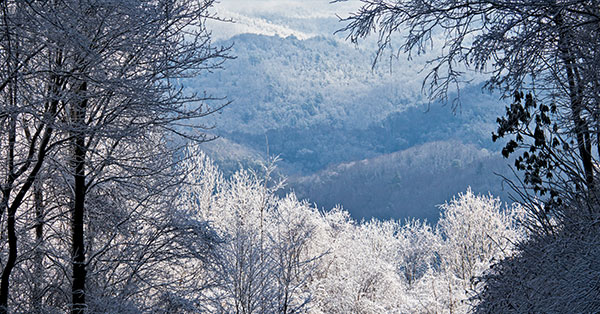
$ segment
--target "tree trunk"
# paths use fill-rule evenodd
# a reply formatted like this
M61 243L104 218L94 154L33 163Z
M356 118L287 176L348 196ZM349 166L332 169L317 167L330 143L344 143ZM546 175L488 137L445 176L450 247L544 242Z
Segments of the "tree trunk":
M0 285L0 314L4 314L8 313L8 300L10 275L16 261L17 249L16 243L15 220L15 213L11 212L10 199L14 181L14 148L16 139L14 117L11 117L10 120L8 134L8 158L7 162L8 170L8 175L2 191L2 211L6 210L7 216L7 232L9 248L8 257L5 265L2 271Z
M80 87L79 91L83 98L75 103L72 111L73 143L73 154L72 156L74 180L72 210L72 269L73 273L72 292L72 314L81 314L85 313L86 307L85 295L86 269L85 260L84 223L86 187L85 164L86 153L85 140L85 129L84 129L87 100L83 94L87 91L87 83L83 82Z
M7 209L7 230L9 246L9 252L7 261L2 272L0 287L0 314L8 314L8 303L9 285L10 275L15 264L17 253L15 225L15 215L8 207L8 199L10 195L10 192L5 190L3 194L3 207Z
M584 181L588 191L593 190L594 180L594 174L591 150L592 148L590 133L587 123L582 116L583 104L583 100L581 88L581 83L578 79L577 71L575 61L572 55L571 48L572 44L569 37L571 35L564 30L560 35L559 44L560 56L564 64L567 77L571 111L571 117L573 121L579 154L584 170ZM555 19L557 26L562 27L563 23L562 16L558 14Z
M9 255L7 260L6 265L2 273L1 293L0 306L0 313L8 313L8 304L9 281L11 272L15 265L17 254L17 240L15 228L15 211L9 210L7 220L7 230L9 246Z
M44 214L45 215L43 200L43 185L41 180L39 177L34 184L34 202L36 219L35 230L35 238L36 242L34 252L34 256L33 260L34 266L34 277L37 281L33 288L31 295L31 301L34 313L37 314L43 314L42 300L43 298L43 286L46 284L42 281L44 277L43 264L44 255L43 240Z

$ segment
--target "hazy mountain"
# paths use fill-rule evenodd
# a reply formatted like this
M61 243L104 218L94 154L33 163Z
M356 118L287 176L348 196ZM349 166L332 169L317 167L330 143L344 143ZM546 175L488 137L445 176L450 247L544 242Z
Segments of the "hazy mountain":
M214 96L226 96L234 102L216 120L222 130L241 130L246 133L262 134L266 131L283 127L308 127L322 123L357 128L365 128L371 123L382 120L389 114L423 102L419 88L420 80L416 79L417 71L399 74L371 70L370 52L361 50L332 38L318 37L302 40L292 36L286 38L249 34L235 36L222 44L234 44L232 52L237 58L226 63L223 71L196 78L187 85L193 90L204 90Z
M439 213L436 207L471 186L474 192L486 194L490 192L496 196L501 196L508 200L506 191L503 191L500 178L494 173L508 175L506 161L498 154L471 144L466 145L456 141L436 141L413 147L405 150L368 159L335 165L309 176L292 178L289 185L299 197L306 197L325 208L331 208L343 201L344 208L351 212L354 217L377 217L381 218L416 217L436 221Z
M225 96L233 102L209 122L217 125L216 132L223 140L208 145L206 149L227 173L241 164L252 166L265 157L267 152L281 157L283 174L290 176L290 186L297 189L300 195L328 208L340 202L358 218L374 216L399 218L408 215L422 217L437 217L436 205L471 185L476 192L499 191L490 184L500 180L489 171L473 172L473 161L455 156L454 145L426 145L431 142L463 143L462 148L478 157L476 169L502 166L503 162L493 154L500 146L491 142L491 133L496 127L494 119L503 112L504 105L496 96L482 91L481 84L468 85L461 90L461 104L454 112L450 105L426 102L421 92L422 73L413 64L398 62L391 68L384 66L372 69L372 51L361 49L331 37L317 36L302 40L293 36L285 37L242 33L220 43L225 45L234 44L232 52L237 58L226 63L223 70L191 80L187 85L189 90L203 90L214 96ZM433 183L434 175L428 173L427 160L419 168L394 168L394 174L407 171L403 178L413 178L407 182L369 175L357 182L347 181L357 169L331 178L326 174L332 169L359 160L379 160L375 162L359 162L363 173L380 173L384 163L401 163L408 155L432 149L440 150L426 154L425 158L450 158L468 166L433 168L433 174L446 177ZM410 184L416 191L398 192L398 182ZM366 194L348 192L359 188L361 183L370 188L360 187ZM391 195L386 199L369 196L379 194ZM482 148L487 149L485 156L479 154ZM324 186L318 182L330 182Z
M484 94L478 84L462 89L462 104L454 114L450 107L435 103L427 107L420 90L421 84L417 70L398 65L392 73L385 71L372 71L368 52L331 38L319 37L302 40L295 38L246 34L233 37L231 41L235 43L233 53L238 58L227 63L224 70L205 77L199 77L190 82L189 89L205 90L211 95L227 97L234 102L214 119L218 134L240 143L246 144L262 152L266 151L266 134L271 154L281 154L283 159L298 166L298 170L306 173L320 169L329 164L372 157L382 153L389 153L429 141L455 138L467 143L476 143L487 147L491 145L490 136L496 116L502 112L503 106L495 95Z

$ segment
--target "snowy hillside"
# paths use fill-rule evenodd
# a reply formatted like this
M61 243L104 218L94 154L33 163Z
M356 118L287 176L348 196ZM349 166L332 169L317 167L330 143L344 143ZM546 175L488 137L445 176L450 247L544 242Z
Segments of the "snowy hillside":
M368 159L335 165L309 176L291 179L290 185L299 197L306 197L325 208L330 208L344 201L344 207L356 217L377 218L417 217L436 221L439 214L437 206L472 185L474 192L485 194L489 192L508 201L506 192L502 190L501 179L494 173L506 173L506 160L485 149L480 149L473 145L466 145L456 141L444 142L430 142L401 151Z
M367 50L360 49L336 39L319 36L303 40L291 36L286 38L253 34L235 35L222 44L234 44L233 53L238 57L226 64L223 70L193 80L186 86L191 90L204 90L215 96L227 96L233 103L222 110L222 114L210 118L217 127L214 131L223 139L206 145L206 150L226 172L233 172L240 165L251 166L269 153L281 157L280 169L290 180L290 189L296 189L301 196L327 206L341 203L358 218L375 216L401 218L408 215L419 217L437 217L437 205L456 193L462 191L470 184L478 193L492 191L501 197L499 178L490 171L479 173L470 172L471 168L432 169L433 173L446 175L445 184L451 186L435 192L439 197L429 197L423 194L393 192L392 197L369 203L371 199L365 195L350 193L360 185L348 187L349 181L329 178L330 185L307 186L306 176L322 176L318 172L328 167L406 150L416 146L438 141L453 141L476 146L467 146L472 150L485 147L488 151L486 158L494 161L494 171L506 173L507 168L496 153L500 146L491 142L491 133L496 127L495 120L503 111L504 105L497 96L484 92L479 85L466 86L461 92L461 105L455 113L448 104L426 102L422 95L418 68L398 64L391 73L384 67L373 69ZM360 181L381 192L394 189L397 185L371 177L372 181ZM451 154L452 146L435 145L438 155ZM416 180L424 185L413 188L424 190L435 189L424 180ZM363 165L363 171L382 171L379 166ZM411 169L411 176L422 176L416 171L427 171L424 165L419 170ZM351 211L355 208L371 208L371 213ZM384 159L390 163L400 162L395 158ZM396 71L407 71L400 76Z
M206 91L215 96L226 96L235 103L224 110L224 114L216 118L221 130L242 130L246 133L262 134L266 131L283 127L305 128L324 123L342 127L365 128L371 123L381 120L391 113L401 111L422 102L416 71L399 76L385 71L372 71L368 52L331 38L319 37L302 40L292 36L286 38L249 34L234 36L223 45L234 44L232 53L238 57L226 64L223 71L197 78L187 85L189 89Z
M482 90L481 78L472 75L470 84L464 85L460 92L460 105L455 112L450 104L428 101L422 92L423 66L426 56L416 56L410 61L404 56L392 63L382 62L373 69L374 45L367 43L356 47L332 32L341 26L334 14L338 10L351 10L352 2L342 6L326 6L316 14L311 14L310 6L323 6L320 1L286 1L290 10L283 10L283 2L265 0L260 10L236 1L224 3L216 10L235 20L234 24L222 23L216 30L219 45L233 45L232 53L236 58L225 63L222 69L187 81L185 85L189 92L205 91L215 97L225 97L233 102L219 113L201 121L216 125L213 132L223 138L216 142L205 144L205 151L229 174L241 167L253 167L268 154L280 156L280 171L290 179L289 188L294 189L303 197L327 206L342 204L358 219L365 217L437 217L437 205L471 184L476 192L492 191L501 197L499 179L491 171L474 173L471 168L434 168L431 172L448 177L442 181L449 187L434 192L440 197L429 197L423 194L393 192L389 198L371 202L371 196L349 192L364 184L372 188L362 190L380 193L394 189L398 185L369 176L366 181L351 184L338 177L326 179L331 185L324 186L313 182L338 165L368 159L395 163L409 154L412 147L436 147L441 150L454 149L449 145L420 146L431 142L446 141L465 144L473 153L487 148L487 156L479 162L493 164L496 172L506 173L507 169L497 153L501 146L491 142L491 134L496 128L495 118L503 113L505 104L498 97ZM362 164L363 172L382 172L380 161L377 166ZM429 171L424 166L403 177L429 177L417 171ZM427 180L421 179L415 189L425 190L434 189L433 185L426 186ZM438 156L453 155L448 151L436 151ZM370 212L351 211L355 209L370 208ZM462 159L461 164L470 165ZM394 171L405 171L400 167Z

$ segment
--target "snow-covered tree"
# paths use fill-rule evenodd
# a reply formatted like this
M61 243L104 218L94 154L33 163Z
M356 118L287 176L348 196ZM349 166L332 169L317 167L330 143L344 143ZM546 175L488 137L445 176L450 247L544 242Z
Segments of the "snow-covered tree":
M467 310L469 298L476 292L478 279L495 263L514 254L516 246L524 239L525 235L522 227L518 224L523 221L523 212L521 207L516 205L503 209L500 200L489 196L475 196L469 188L467 192L440 206L442 211L438 226L439 236L444 240L439 252L441 274L437 292L446 296L439 301L443 308L448 308L451 312L455 309Z
M206 265L205 277L215 278L214 287L202 293L207 311L222 313L295 313L305 311L311 296L308 286L308 279L316 269L322 254L309 250L313 241L318 212L307 204L297 200L293 194L281 198L274 193L280 189L281 182L272 180L273 164L265 165L262 171L239 170L226 180L210 160L196 146L188 148L182 166L192 171L187 172L187 180L191 183L180 195L180 201L186 208L190 208L189 215L201 218L211 226L222 241L216 246L212 261Z
M71 257L53 251L63 262L69 261L72 266L61 265L63 273L71 273L71 303L73 313L83 313L87 307L85 298L88 267L100 256L106 258L103 245L94 251L88 242L97 235L85 235L94 229L94 218L112 216L130 219L153 199L174 186L172 151L165 148L170 133L200 140L206 139L199 126L185 128L185 122L210 114L223 104L211 109L204 103L209 97L183 93L179 80L219 66L225 57L225 49L212 47L204 21L212 16L208 11L213 1L124 1L5 1L1 2L2 38L2 57L7 65L0 75L0 91L8 97L2 97L2 139L7 145L1 156L7 160L2 182L3 208L0 213L6 216L7 250L0 286L0 310L7 312L11 273L18 261L29 258L27 254L19 254L17 238L27 239L24 233L31 225L36 225L38 239L50 240L43 231L59 227L62 239L52 244L71 252ZM27 214L43 207L28 204L34 193L47 200L44 213L37 211L37 216ZM122 233L123 221L111 221L118 224L108 226L102 231ZM41 172L55 179L41 183L35 182ZM45 263L39 245L27 247L38 250L38 263ZM32 193L34 182L42 189ZM48 191L58 191L61 195L48 195ZM65 226L69 226L70 234L64 233ZM161 191L156 184L163 179ZM68 239L72 244L61 242Z
M470 190L447 203L441 205L441 216L438 226L440 235L444 240L444 248L440 251L440 256L443 261L442 267L446 267L452 273L467 283L475 276L482 273L494 259L501 259L505 256L511 255L513 247L522 236L518 230L517 222L521 213L518 206L512 208L502 209L500 200L489 196L475 196Z
M200 291L205 304L204 310L211 312L265 313L349 313L393 313L466 312L470 307L470 298L482 287L475 284L493 262L511 255L524 234L518 222L522 220L520 207L502 208L500 201L490 196L476 196L470 190L442 206L441 218L436 226L415 219L404 222L375 220L356 222L340 207L322 212L297 199L293 193L282 196L276 194L278 183L272 181L273 167L268 165L261 171L240 170L227 179L198 147L190 147L182 165L186 169L188 185L179 194L178 203L189 209L187 216L203 218L215 231L220 240L201 277L215 279L210 288Z

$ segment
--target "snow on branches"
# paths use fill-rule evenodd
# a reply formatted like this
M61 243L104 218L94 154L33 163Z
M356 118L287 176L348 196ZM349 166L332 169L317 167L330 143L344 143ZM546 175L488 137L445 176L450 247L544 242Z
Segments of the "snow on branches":
M346 211L339 207L326 211L322 211L304 201L299 201L293 193L283 196L276 194L280 184L271 180L274 165L267 165L260 171L240 170L226 180L205 154L197 148L190 148L184 162L191 184L181 194L180 202L196 217L207 220L221 239L215 250L214 259L207 264L205 277L215 278L214 286L201 292L205 310L214 313L240 312L245 313L389 313L466 312L471 306L469 300L478 290L475 279L484 274L492 263L512 254L513 248L525 235L516 223L523 212L517 207L502 208L500 201L490 196L476 196L470 190L440 207L443 213L437 226L416 220L409 220L405 222L372 220L360 222L353 220Z

